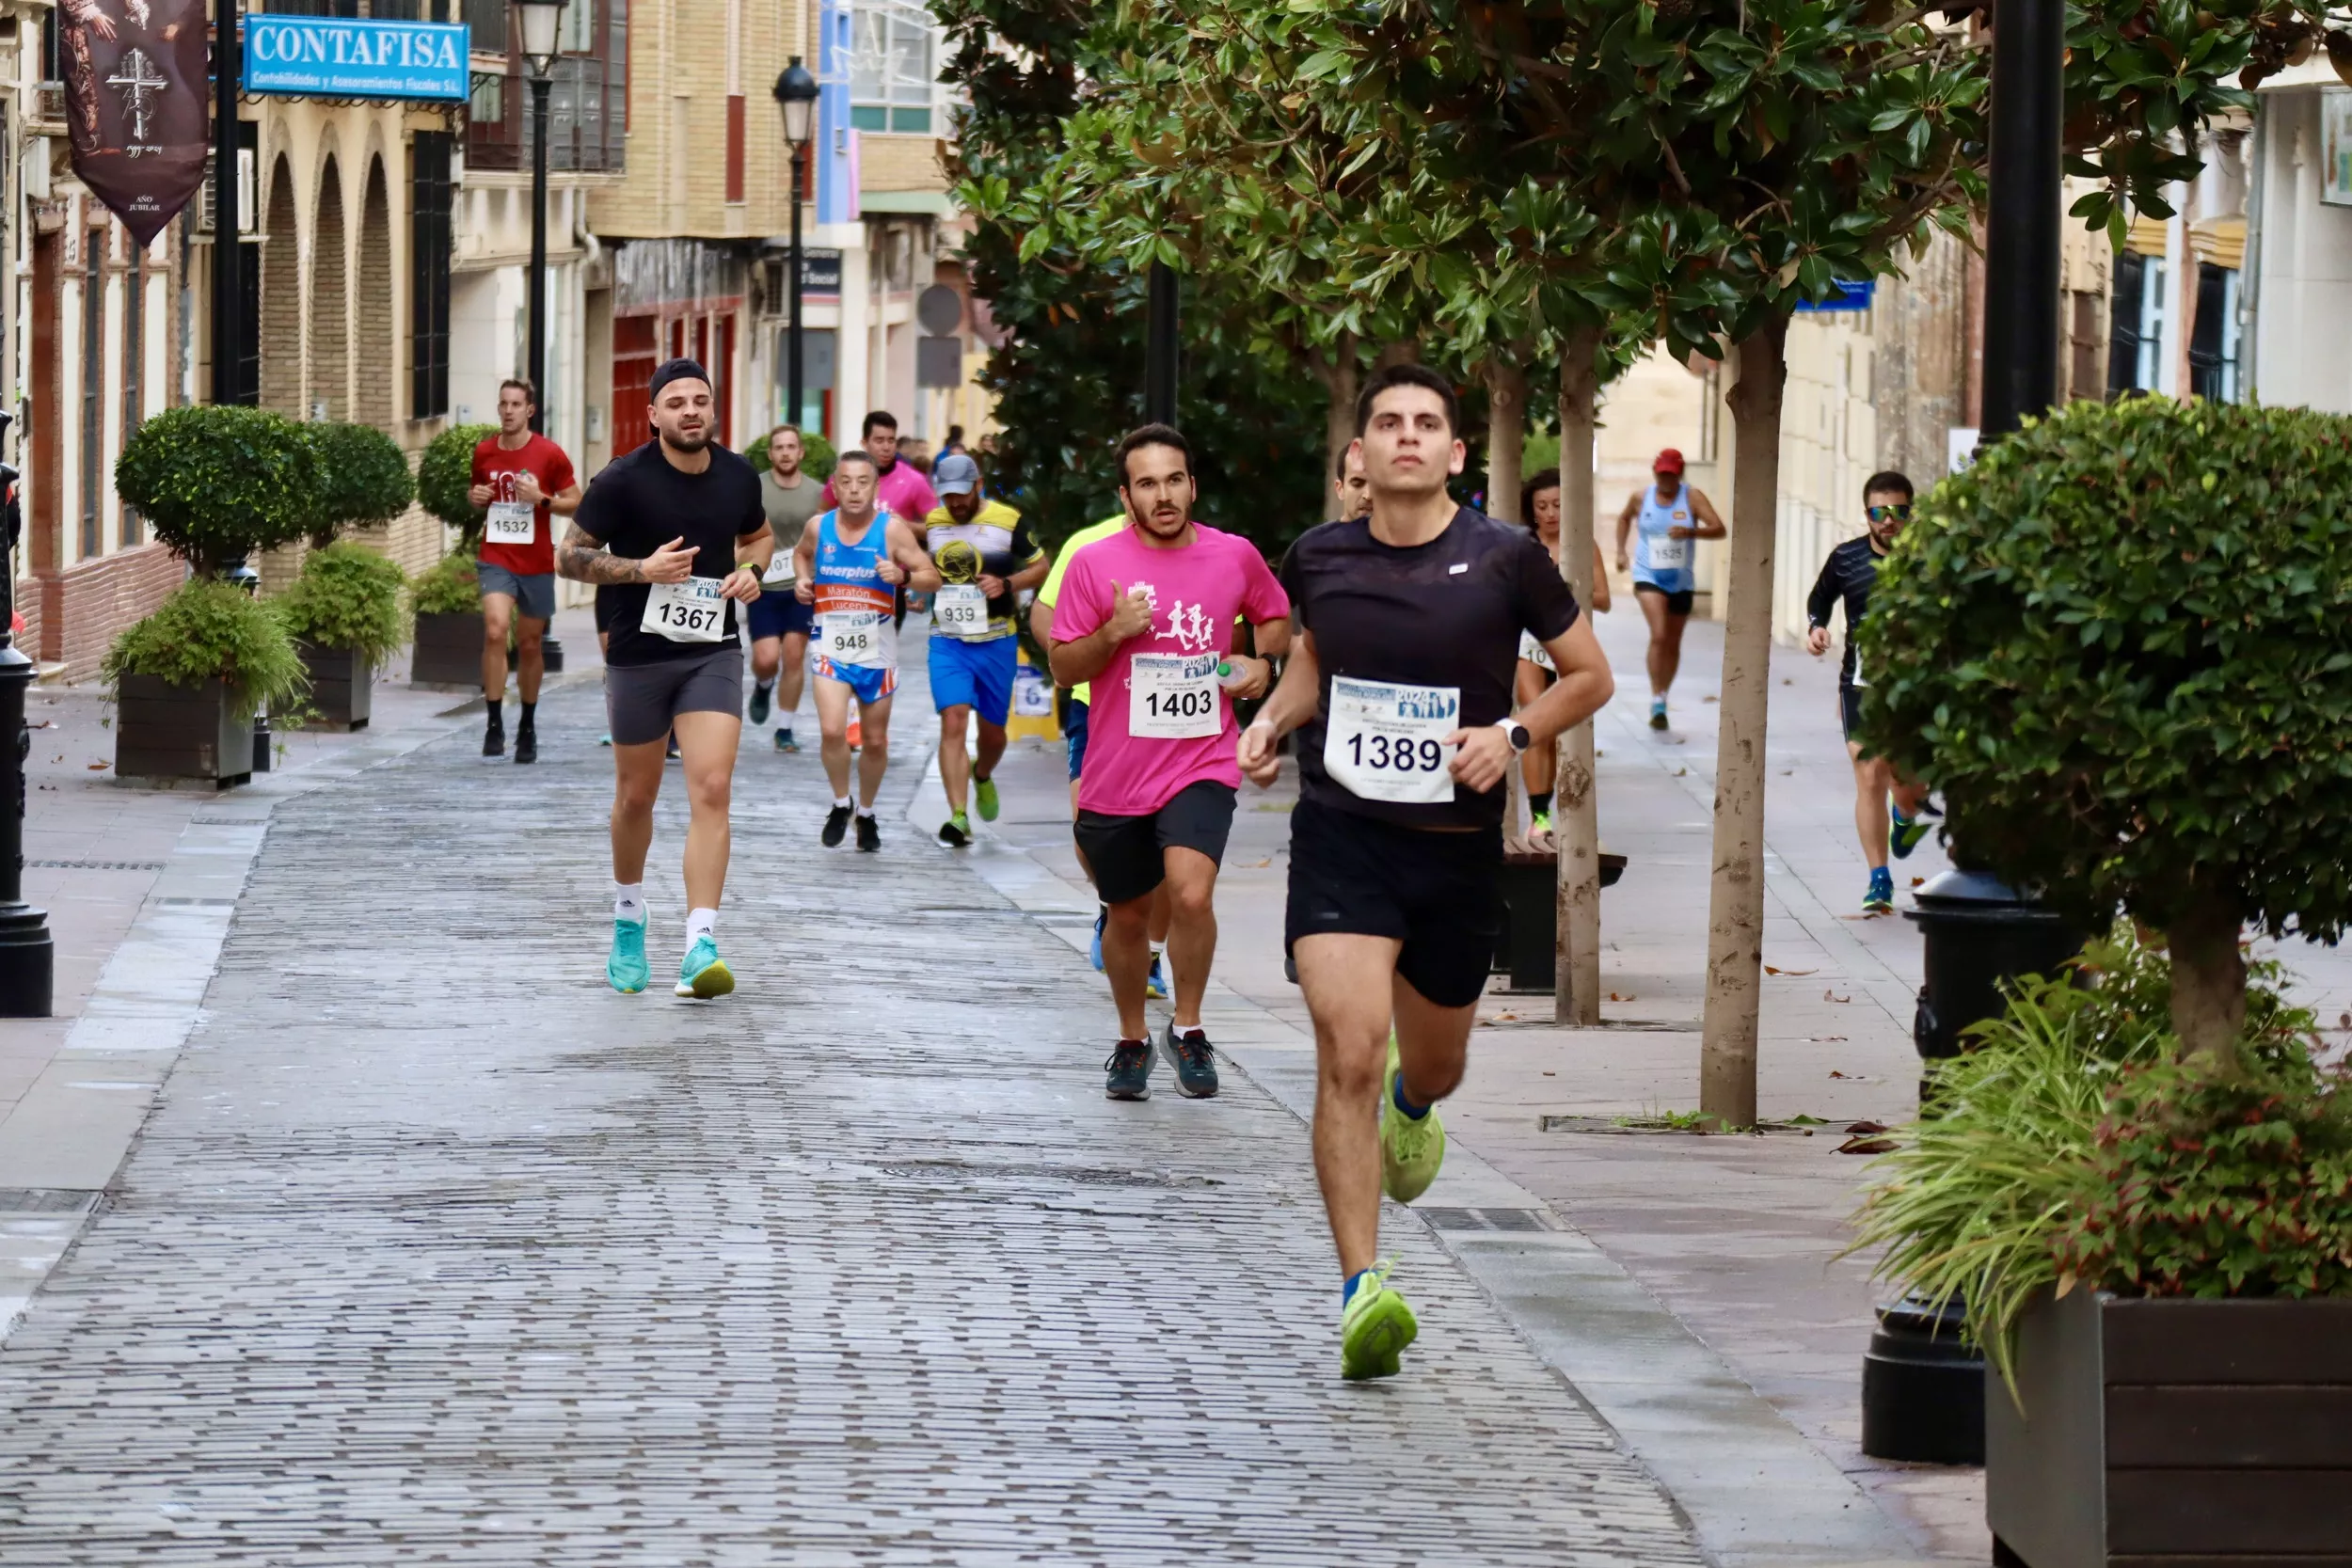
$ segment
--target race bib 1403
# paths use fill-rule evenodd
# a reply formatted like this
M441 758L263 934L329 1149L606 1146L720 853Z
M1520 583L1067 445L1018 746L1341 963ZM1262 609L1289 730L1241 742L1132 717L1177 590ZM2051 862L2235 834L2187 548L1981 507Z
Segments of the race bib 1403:
M726 624L726 602L722 594L720 578L691 578L680 582L651 584L640 630L680 642L717 642L723 637Z
M1448 804L1454 799L1454 782L1449 770L1454 749L1445 744L1445 737L1460 728L1460 689L1364 681L1332 676L1323 760L1327 775L1360 799L1396 803Z
M1165 739L1212 738L1221 733L1224 721L1221 694L1216 676L1219 655L1136 654L1130 664L1128 726L1130 736Z

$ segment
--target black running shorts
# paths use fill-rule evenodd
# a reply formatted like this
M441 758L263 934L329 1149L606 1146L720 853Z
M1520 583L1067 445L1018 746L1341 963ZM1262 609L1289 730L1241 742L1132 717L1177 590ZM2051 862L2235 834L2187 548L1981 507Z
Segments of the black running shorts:
M1502 929L1499 879L1502 851L1500 827L1464 832L1437 832L1406 827L1311 801L1302 801L1293 814L1285 951L1305 936L1359 933L1401 941L1396 973L1427 1001L1443 1007L1470 1006L1483 995Z
M1839 705L1842 732L1845 739L1851 742L1859 742L1861 722L1861 691L1853 686L1840 683L1839 691Z
M729 641L698 657L667 659L657 663L606 668L605 678L609 728L615 745L639 745L663 740L679 713L702 711L739 714L741 706L742 649Z
M1194 849L1221 864L1236 805L1236 792L1232 787L1206 780L1186 785L1152 815L1118 816L1081 810L1074 828L1075 841L1093 875L1099 896L1108 904L1125 903L1152 895L1165 879L1164 851L1171 847Z

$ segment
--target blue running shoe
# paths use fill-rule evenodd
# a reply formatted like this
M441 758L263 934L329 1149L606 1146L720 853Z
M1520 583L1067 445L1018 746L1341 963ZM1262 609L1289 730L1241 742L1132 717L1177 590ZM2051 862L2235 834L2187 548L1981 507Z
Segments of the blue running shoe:
M1147 997L1152 999L1168 999L1169 991L1162 955L1154 953L1152 957L1152 962L1147 980Z
M1895 858L1907 859L1918 844L1931 830L1924 811L1919 816L1907 817L1889 800L1890 847Z
M1669 728L1666 700L1661 697L1655 697L1652 701L1648 722L1650 729L1663 731Z
M777 752L786 754L796 753L800 751L792 732L789 728L780 728L774 734L773 746Z
M1099 973L1104 970L1103 942L1107 915L1107 908L1100 908L1094 924L1089 954L1089 960L1092 968Z
M675 993L679 996L709 999L729 993L735 989L734 977L719 956L713 937L704 934L696 938L683 960Z
M1892 912L1894 909L1894 888L1890 871L1883 866L1871 869L1867 889L1863 903L1863 909L1866 913L1880 913Z
M650 974L645 953L645 923L616 918L611 953L608 963L608 979L614 990L623 994L634 994L644 991L649 984Z
M765 684L755 684L748 705L748 721L754 727L765 723L770 714L771 704L771 687Z

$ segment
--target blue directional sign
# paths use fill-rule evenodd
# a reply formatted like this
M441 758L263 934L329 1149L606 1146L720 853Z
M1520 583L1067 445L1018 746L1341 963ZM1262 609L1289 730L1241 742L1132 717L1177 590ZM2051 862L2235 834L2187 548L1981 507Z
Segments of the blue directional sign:
M1793 309L1801 312L1861 311L1870 308L1874 299L1875 278L1858 281L1838 280L1832 283L1832 293L1818 301L1801 301Z
M469 29L467 25L251 13L246 18L243 85L246 93L328 98L463 100L469 96Z

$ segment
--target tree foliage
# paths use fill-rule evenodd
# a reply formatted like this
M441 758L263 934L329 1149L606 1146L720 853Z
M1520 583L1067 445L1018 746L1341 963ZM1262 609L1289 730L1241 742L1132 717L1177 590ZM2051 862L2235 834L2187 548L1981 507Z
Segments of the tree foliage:
M458 531L468 548L478 543L487 512L473 507L468 496L472 481L472 456L480 442L499 433L496 424L453 424L431 440L419 465L417 480L418 499L427 512Z
M2352 919L2352 618L2344 614L2344 583L2352 580L2352 418L2296 410L2139 399L2114 405L2081 402L2005 439L1930 494L1886 563L1858 645L1868 675L1864 737L1901 771L1935 781L1947 797L1951 835L1968 858L2094 923L2119 903L2150 926L2170 927L2193 896L2220 895L2266 930L2333 942Z
M186 405L159 412L143 422L125 444L114 471L118 495L144 516L156 538L204 574L213 574L238 558L300 538L317 527L320 478L316 453L302 426L275 413L245 406Z
M309 691L309 676L274 606L257 600L238 585L202 576L187 580L150 615L120 632L102 660L102 677L114 689L126 674L151 675L191 689L217 680L230 688L236 712L249 714L259 705L279 711Z
M324 546L340 531L367 524L389 521L404 513L415 499L416 485L405 454L394 439L372 424L322 420L303 426L317 453L320 483L319 515L312 541Z
M1011 214L1011 193L1028 188L1051 167L1083 101L1118 73L1123 36L1114 8L1066 0L936 0L955 55L946 71L972 98L958 145L963 201L978 221L965 250L974 281L1006 337L980 379L997 396L995 451L980 456L993 488L1021 509L1051 543L1117 509L1112 451L1120 435L1142 420L1146 258L1084 255L1059 239L1033 240L1034 224ZM1195 445L1204 518L1275 550L1322 516L1324 394L1306 367L1255 341L1253 324L1263 300L1237 297L1205 277L1189 282L1184 299L1178 420Z

